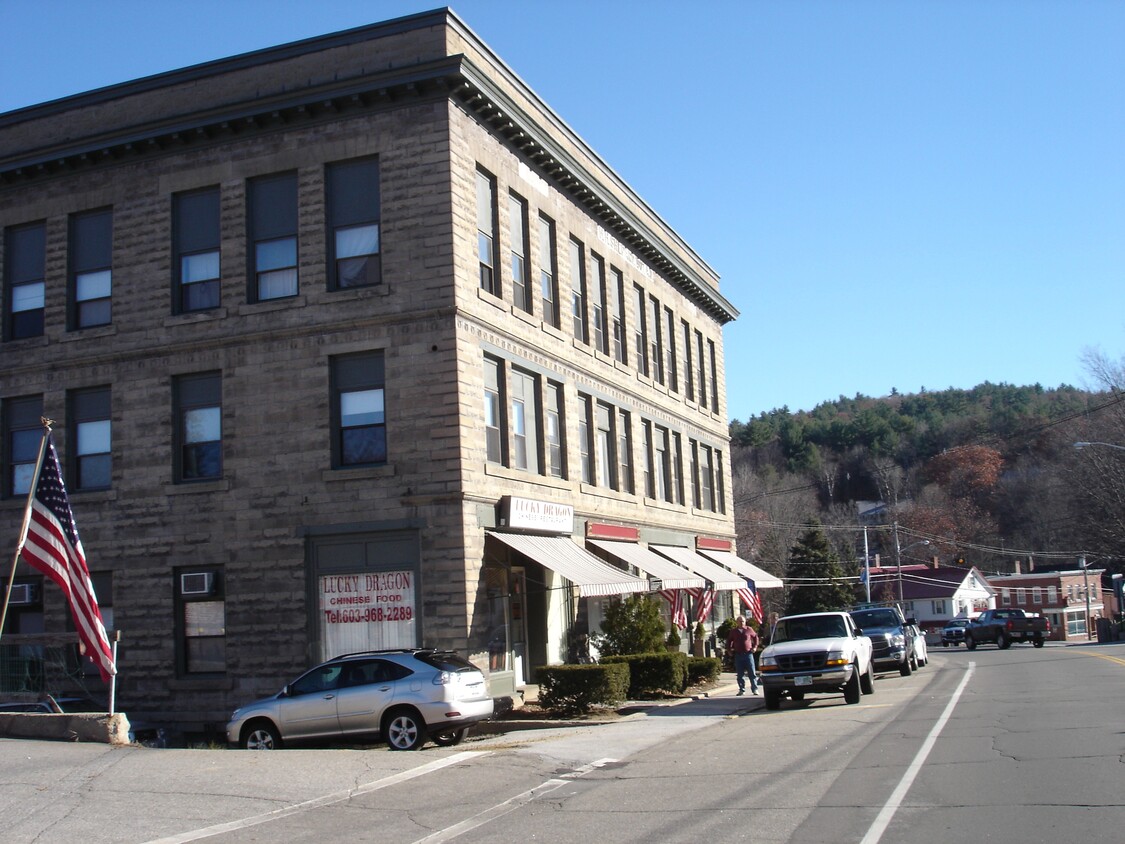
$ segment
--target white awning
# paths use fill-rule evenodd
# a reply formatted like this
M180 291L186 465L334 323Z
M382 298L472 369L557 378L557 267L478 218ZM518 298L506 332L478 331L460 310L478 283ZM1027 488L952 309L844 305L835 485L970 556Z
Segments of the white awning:
M678 564L701 576L711 583L717 591L726 591L737 590L746 586L745 580L738 575L697 553L689 548L678 546L650 545L650 549L668 558Z
M579 587L579 593L581 597L616 595L638 592L648 592L650 588L647 580L635 577L599 559L572 541L569 537L555 536L536 536L494 532L488 531L487 536L493 537L513 549L557 573Z
M700 554L720 564L753 581L756 589L780 588L784 585L783 581L774 575L754 565L730 552L709 550L700 550Z
M692 573L676 563L632 542L598 540L588 539L588 543L606 552L616 558L635 567L645 574L660 581L660 589L679 589L702 588L706 585L704 578Z

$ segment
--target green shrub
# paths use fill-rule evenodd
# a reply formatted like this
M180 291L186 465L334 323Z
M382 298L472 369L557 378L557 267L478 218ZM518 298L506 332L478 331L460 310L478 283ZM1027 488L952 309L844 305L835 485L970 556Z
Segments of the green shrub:
M719 659L712 657L693 657L688 659L687 667L688 685L692 686L717 680L722 670L722 664Z
M628 698L635 700L651 699L665 693L678 694L684 691L688 686L687 655L681 652L666 652L654 654L639 654L602 657L602 664L624 663L628 665L629 672Z
M596 636L596 644L600 653L606 655L619 655L653 653L664 650L665 633L660 614L660 600L635 592L620 599L612 599L606 606L603 620L600 625L603 634Z
M629 683L629 670L627 664L605 664L559 665L538 667L535 674L539 682L539 704L544 708L562 715L586 714L595 706L615 706L624 700Z

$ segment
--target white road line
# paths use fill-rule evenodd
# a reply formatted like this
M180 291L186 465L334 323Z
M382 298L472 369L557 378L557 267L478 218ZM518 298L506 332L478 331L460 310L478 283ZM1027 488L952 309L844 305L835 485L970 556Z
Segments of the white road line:
M877 844L880 840L891 820L897 811L934 745L938 736L951 716L953 710L969 681L975 668L975 662L968 663L968 669L942 714L932 729L899 783L860 844Z
M240 820L212 826L147 842L147 844L182 844L206 838L223 833L240 830L302 812L344 801L356 796L372 792L413 779L476 757L487 755L488 751L463 751L442 759L365 784L356 788L338 792Z
M436 844L450 840L503 816L536 799L555 790L566 783L615 760L611 759L601 759L560 777L550 779L532 789L528 790L474 816L416 841L412 844Z

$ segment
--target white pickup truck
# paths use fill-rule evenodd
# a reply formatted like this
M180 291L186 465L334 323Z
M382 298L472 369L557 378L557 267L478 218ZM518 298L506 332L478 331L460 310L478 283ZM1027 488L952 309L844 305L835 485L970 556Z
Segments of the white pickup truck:
M761 652L759 664L766 708L777 711L784 695L795 701L802 700L806 693L842 692L847 704L859 703L862 694L873 694L872 641L862 633L847 612L829 612L788 616L779 619L774 627L770 645Z

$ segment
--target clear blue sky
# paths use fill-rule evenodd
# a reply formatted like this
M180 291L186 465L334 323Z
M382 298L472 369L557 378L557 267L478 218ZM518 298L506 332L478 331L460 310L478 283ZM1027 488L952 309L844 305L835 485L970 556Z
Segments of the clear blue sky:
M1091 386L1080 358L1095 347L1115 361L1125 355L1125 2L1110 0L943 0L939 2L755 2L751 0L460 0L451 7L722 275L722 292L742 313L725 331L729 415L743 420L774 408L807 409L835 397L971 387L982 382ZM438 7L424 0L180 0L0 0L0 112L176 68Z

